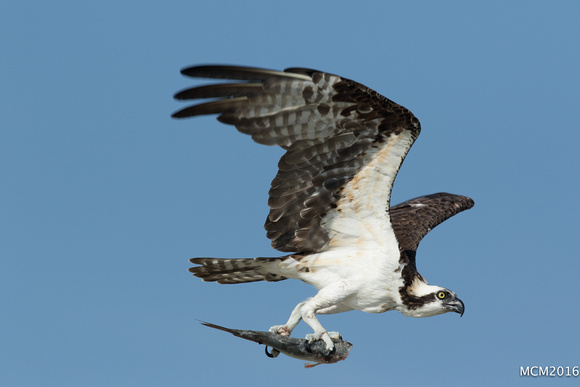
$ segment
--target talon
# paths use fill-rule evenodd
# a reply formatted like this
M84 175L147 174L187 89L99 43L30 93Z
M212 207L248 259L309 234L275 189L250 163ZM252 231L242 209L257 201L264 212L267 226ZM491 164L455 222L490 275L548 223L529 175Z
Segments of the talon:
M286 336L286 337L290 336L291 332L286 325L275 325L277 326L272 326L269 330L269 332L281 335L282 336Z
M307 334L305 338L308 342L309 345L315 341L320 340L324 341L325 344L328 351L332 351L334 348L334 344L329 334L325 331L321 333L319 333ZM336 332L331 332L334 337Z
M315 341L319 340L321 337L322 336L315 333L311 334L307 334L305 337L309 345Z
M332 332L327 332L329 337L334 341L341 342L342 340L342 338L339 332L334 332L334 331Z
M327 350L332 351L334 348L334 343L327 332L324 332L321 337L324 342L325 342L327 349Z

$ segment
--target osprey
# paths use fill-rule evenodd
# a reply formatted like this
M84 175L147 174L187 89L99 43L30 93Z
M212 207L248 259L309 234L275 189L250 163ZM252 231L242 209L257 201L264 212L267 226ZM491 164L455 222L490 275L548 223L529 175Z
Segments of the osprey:
M199 278L224 284L299 279L316 287L319 292L315 296L299 303L285 324L273 326L269 331L288 336L300 321L304 320L315 332L307 337L310 341L322 339L331 351L336 332L327 332L317 319L316 314L330 314L356 310L377 314L394 309L409 317L427 317L449 312L464 313L464 304L451 290L429 284L417 271L415 258L418 245L424 236L441 222L474 205L473 200L464 196L440 193L419 197L391 207L390 200L392 186L401 164L420 132L420 122L410 111L361 84L339 76L310 69L294 68L278 71L247 67L211 65L185 68L180 73L190 77L238 80L186 89L174 95L177 100L215 99L182 109L173 114L176 119L218 113L218 121L234 126L260 144L281 146L286 152L278 163L279 170L271 185L268 203L270 210L265 223L267 235L275 249L290 254L280 257L237 259L211 258L192 258L190 262L199 265L188 270Z

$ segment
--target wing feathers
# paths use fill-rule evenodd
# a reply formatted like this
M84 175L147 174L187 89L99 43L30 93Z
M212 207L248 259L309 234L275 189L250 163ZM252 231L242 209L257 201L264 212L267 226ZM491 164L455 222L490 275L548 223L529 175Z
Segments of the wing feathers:
M210 85L186 89L175 94L174 98L178 100L187 100L205 98L217 98L234 97L255 95L263 90L262 84L242 83L231 83L229 84L220 84Z
M278 165L280 170L287 170L297 168L296 165L314 161L314 162L318 161L317 156L320 160L322 156L331 157L336 157L335 152L341 149L347 148L351 146L356 142L357 138L353 133L345 133L336 136L321 144L317 144L306 148L300 148L287 152L281 159ZM319 162L323 162L326 160L321 160Z
M474 206L474 201L468 197L446 193L437 193L435 194L418 197L397 205L390 208L391 221L401 250L414 252L425 235L438 225L455 215Z
M193 117L199 115L220 114L230 112L235 110L241 106L244 106L247 102L247 97L238 97L236 98L232 98L210 102L192 106L181 110L173 114L172 117L177 118Z
M279 71L250 67L216 65L203 65L201 66L195 66L182 69L181 73L186 76L200 78L230 79L256 81L264 81L273 77L280 78L300 79L309 80L310 77L296 73L288 73Z
M385 158L389 169L380 180L386 187L368 192L357 192L353 189L351 195L374 195L375 201L387 206L393 181L399 166L420 131L419 121L409 111L361 84L335 75L302 68L290 68L283 72L249 67L223 66L197 66L181 70L185 76L247 81L196 87L179 92L175 97L179 99L218 98L214 101L198 104L174 113L174 117L180 118L208 114L218 114L221 122L233 125L241 132L249 134L257 143L280 146L287 151L279 163L279 172L272 182L269 201L270 210L265 227L274 247L282 251L305 253L318 251L326 247L331 237L329 225L323 220L329 214L335 212L343 190L367 165L374 165L365 174L365 180L384 172L380 161L371 163L378 149L385 149L387 142L397 153ZM366 210L358 215L388 219L385 211L375 212ZM395 135L408 132L398 148L392 144L398 141ZM348 221L349 228L358 223ZM331 219L339 219L340 215L334 214Z

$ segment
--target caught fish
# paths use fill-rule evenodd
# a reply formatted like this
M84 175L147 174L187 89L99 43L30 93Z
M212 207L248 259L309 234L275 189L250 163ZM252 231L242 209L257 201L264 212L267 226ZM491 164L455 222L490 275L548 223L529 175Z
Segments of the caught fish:
M333 350L329 351L323 340L318 340L310 342L306 339L302 339L294 338L270 332L246 330L233 329L205 322L202 322L203 325L230 333L238 337L266 345L265 351L267 356L271 358L275 358L281 353L297 359L313 362L304 364L306 368L311 368L317 365L335 363L342 360L345 360L353 346L351 343L345 341L340 338L333 338L334 346ZM272 352L268 352L268 347L272 348Z

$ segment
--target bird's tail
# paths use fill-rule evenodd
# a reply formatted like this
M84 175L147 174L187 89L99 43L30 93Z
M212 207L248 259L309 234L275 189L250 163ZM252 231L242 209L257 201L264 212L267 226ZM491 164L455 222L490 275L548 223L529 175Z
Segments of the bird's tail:
M288 278L278 274L274 273L272 269L280 262L289 257L285 257L263 258L265 257L236 259L218 258L191 258L189 262L200 265L189 269L193 275L200 278L204 281L216 281L221 284L233 284L260 281L280 281Z

